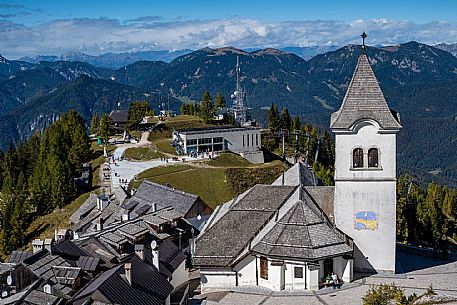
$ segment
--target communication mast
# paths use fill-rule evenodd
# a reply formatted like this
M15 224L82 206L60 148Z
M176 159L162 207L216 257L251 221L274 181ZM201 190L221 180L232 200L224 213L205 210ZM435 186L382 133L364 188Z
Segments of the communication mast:
M231 109L234 115L236 124L245 125L247 122L247 112L246 97L246 93L242 87L241 88L240 79L241 73L239 60L239 56L237 56L236 74L237 80L236 86L236 90L231 96L232 101L233 101Z

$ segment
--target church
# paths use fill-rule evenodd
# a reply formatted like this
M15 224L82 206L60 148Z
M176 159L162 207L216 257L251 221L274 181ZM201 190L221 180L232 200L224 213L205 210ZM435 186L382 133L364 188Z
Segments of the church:
M401 128L398 114L389 108L368 59L363 42L362 51L340 109L331 115L330 128L335 135L335 186L324 186L314 175L311 169L299 162L291 168L271 185L258 185L217 208L209 219L197 240L193 263L200 271L202 292L212 289L230 289L237 286L260 286L276 291L292 289L316 290L322 287L324 277L334 273L346 283L352 281L354 272L395 273L396 225L396 135Z

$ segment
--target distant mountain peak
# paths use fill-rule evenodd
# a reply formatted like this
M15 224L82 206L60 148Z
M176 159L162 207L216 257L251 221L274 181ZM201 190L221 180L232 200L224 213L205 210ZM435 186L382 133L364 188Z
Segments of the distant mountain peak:
M263 49L253 52L253 54L260 55L274 55L278 56L281 55L287 55L291 54L291 53L277 49L273 48L266 48L264 49Z
M213 50L215 53L215 55L224 55L227 53L232 53L241 55L250 56L251 54L243 50L230 46L225 46L227 47L223 47L214 49Z

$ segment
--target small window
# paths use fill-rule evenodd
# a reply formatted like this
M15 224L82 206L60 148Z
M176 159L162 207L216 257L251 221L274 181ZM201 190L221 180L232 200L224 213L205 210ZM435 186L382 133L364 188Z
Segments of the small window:
M250 144L249 138L250 140L249 135L249 134L246 135L247 141L247 146L250 146L249 142Z
M261 257L260 260L260 275L262 279L268 280L268 259L264 257Z
M363 166L363 150L360 148L355 148L353 152L353 168L362 168Z
M371 168L375 167L375 168L379 167L378 158L378 149L376 148L370 148L368 152L368 167Z
M303 267L294 267L294 278L303 278Z
M260 145L258 143L258 134L256 134L256 146Z
M245 145L245 135L243 135L243 148Z

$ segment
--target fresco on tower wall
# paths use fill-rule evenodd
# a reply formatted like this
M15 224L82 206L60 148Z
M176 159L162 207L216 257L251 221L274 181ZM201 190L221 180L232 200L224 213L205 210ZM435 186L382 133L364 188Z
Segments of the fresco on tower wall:
M369 211L360 211L355 213L355 215L354 228L358 230L376 230L377 228L377 215L375 212Z

